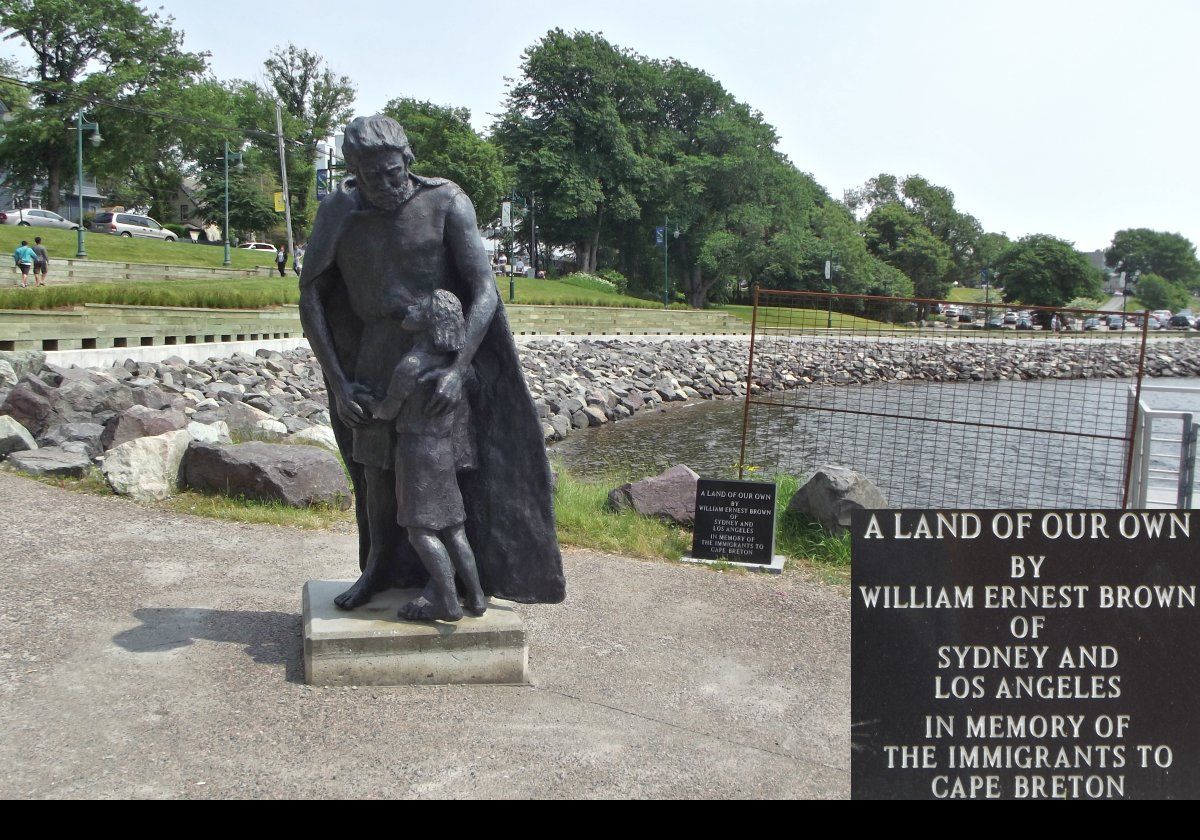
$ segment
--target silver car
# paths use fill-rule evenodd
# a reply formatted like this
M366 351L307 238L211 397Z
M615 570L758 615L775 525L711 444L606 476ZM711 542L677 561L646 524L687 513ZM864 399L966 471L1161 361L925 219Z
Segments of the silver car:
M54 212L46 210L29 208L15 208L0 213L0 224L23 226L47 227L74 230L78 229L78 225Z
M105 233L127 237L141 237L161 239L168 242L174 242L177 238L173 232L164 228L157 222L149 217L130 213L118 212L102 212L96 214L90 226L92 232Z

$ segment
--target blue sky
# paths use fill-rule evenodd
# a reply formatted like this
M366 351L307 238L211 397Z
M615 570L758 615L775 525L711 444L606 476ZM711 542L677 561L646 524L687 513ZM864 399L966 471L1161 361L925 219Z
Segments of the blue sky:
M1118 228L1141 227L1177 231L1200 243L1200 182L1194 150L1200 140L1200 111L1195 92L1200 76L1200 3L1168 0L1066 2L1062 0L902 0L690 2L473 2L427 3L210 0L204 3L166 2L191 49L209 51L218 77L257 78L269 49L289 41L319 52L358 85L357 111L365 114L402 95L470 108L477 128L485 129L504 98L506 77L518 75L522 51L552 27L601 31L609 40L653 58L675 57L710 72L740 99L760 110L781 135L780 149L836 196L878 173L920 174L955 191L959 207L977 216L986 228L1017 236L1038 231L1063 236L1085 251L1105 247Z

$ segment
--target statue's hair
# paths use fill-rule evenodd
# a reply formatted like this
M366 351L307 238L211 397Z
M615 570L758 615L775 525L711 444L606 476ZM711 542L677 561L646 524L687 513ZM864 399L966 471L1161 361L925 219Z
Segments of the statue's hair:
M407 137L402 127L392 118L378 114L371 116L354 118L346 127L342 148L342 153L348 164L353 166L364 154L390 150L402 152L407 165L411 166L415 159Z
M454 294L446 290L437 290L430 297L426 305L434 347L441 352L455 352L461 350L465 343L465 321L460 301Z

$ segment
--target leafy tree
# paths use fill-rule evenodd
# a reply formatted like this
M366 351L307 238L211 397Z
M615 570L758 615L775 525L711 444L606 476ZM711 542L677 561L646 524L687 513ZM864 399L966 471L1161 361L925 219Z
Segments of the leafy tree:
M494 137L515 169L516 185L550 199L542 204L538 222L549 241L574 244L580 270L595 273L605 226L641 218L640 202L649 174L649 131L655 111L651 74L647 63L631 52L617 48L598 35L554 29L524 53L521 79L510 88L503 113L495 126Z
M1097 297L1102 291L1101 273L1090 266L1086 258L1068 242L1045 234L1033 234L1022 238L1008 247L997 261L997 272L1004 285L1003 300L1013 302L1018 301L1027 305L1052 307L1063 306L1078 297Z
M1152 274L1145 274L1139 278L1137 286L1137 296L1151 310L1167 309L1174 312L1186 308L1190 305L1190 295L1187 290L1158 275Z
M116 102L119 108L98 105L88 110L111 138L139 144L141 151L130 153L144 160L178 138L164 139L162 133L144 132L146 122L127 109L150 110L161 107L205 71L205 55L182 50L182 34L172 29L173 19L145 12L134 2L119 0L98 4L75 0L0 0L0 27L6 40L20 40L33 56L29 72L35 85L28 108L16 111L0 145L0 165L4 166L13 182L29 187L43 178L46 182L45 204L51 209L59 209L62 189L73 170L75 141L70 128L74 113L94 101ZM129 160L111 152L105 157L92 155L91 169L99 176L119 173Z
M929 230L913 213L898 203L886 203L875 208L863 223L868 249L886 263L901 271L912 280L915 296L923 298L941 299L947 295L951 284L949 271L952 261L950 248Z
M481 221L491 220L498 215L500 202L507 190L508 180L499 149L476 133L471 127L469 109L442 106L407 98L395 98L385 106L382 113L397 120L404 128L416 157L414 172L431 176L448 178L461 186L474 203Z
M1200 263L1197 259L1195 247L1188 239L1177 233L1160 232L1142 228L1122 230L1116 233L1112 244L1105 254L1106 264L1112 269L1130 274L1156 274L1170 281L1191 286L1200 283Z
M896 205L904 208L947 247L949 256L944 283L936 284L947 289L956 282L962 285L977 285L980 270L988 266L997 254L984 238L994 234L985 234L979 222L972 216L957 209L954 204L954 193L947 188L933 184L917 174L902 179L885 173L867 181L862 188L846 192L846 203L854 212L868 215L886 205Z
M264 63L267 81L282 107L285 116L284 135L291 142L285 146L294 235L301 240L315 213L314 186L317 143L332 134L350 118L356 91L349 77L337 74L327 67L320 55L289 43L286 47L277 47ZM274 114L272 110L269 124L274 126Z

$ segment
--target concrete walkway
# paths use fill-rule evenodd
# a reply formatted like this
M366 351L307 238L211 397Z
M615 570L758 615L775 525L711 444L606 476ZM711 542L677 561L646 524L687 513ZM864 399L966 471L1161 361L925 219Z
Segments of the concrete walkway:
M351 575L355 570L354 535L243 525L170 514L119 499L70 493L0 471L0 733L0 797L829 797L849 794L849 603L845 592L790 571L780 578L723 573L573 550L566 552L569 598L563 605L520 607L529 629L534 686L317 689L303 685L299 612L301 585L309 578Z

